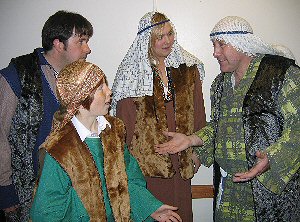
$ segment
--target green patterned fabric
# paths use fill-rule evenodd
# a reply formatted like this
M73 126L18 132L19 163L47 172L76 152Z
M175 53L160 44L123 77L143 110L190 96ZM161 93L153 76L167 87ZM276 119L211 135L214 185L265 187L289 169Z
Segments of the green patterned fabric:
M276 167L272 167L270 170L263 174L258 178L267 188L274 192L278 193L282 191L285 187L288 181L290 181L294 174L299 171L300 163L299 159L300 153L300 148L299 150L300 142L299 136L300 134L300 98L299 100L300 92L300 73L299 68L291 67L288 71L286 75L286 80L283 86L282 91L280 95L278 100L283 112L285 121L282 136L276 143L267 148L269 159L271 166L276 165Z
M299 117L300 109L298 95L300 95L300 68L292 65L287 71L283 87L279 94L278 101L279 107L282 107L282 112L285 120L284 123L283 136L276 142L267 148L268 157L272 168L258 178L261 183L261 187L257 187L257 180L255 179L249 182L241 183L233 183L232 177L235 173L248 171L248 162L246 156L246 147L244 134L243 115L243 103L246 94L255 77L263 56L259 56L252 60L247 72L242 79L237 87L233 87L232 80L232 73L224 73L224 78L223 93L220 103L220 107L217 136L214 133L214 125L213 121L209 122L206 127L195 133L198 136L203 139L204 145L201 147L196 147L195 150L202 163L208 167L213 164L214 158L221 168L225 170L228 175L223 180L220 188L224 191L219 193L215 215L215 221L261 221L256 217L255 206L255 198L251 189L260 189L265 185L272 198L277 195L271 192L280 192L292 178L299 169L300 163L299 159L300 149L298 148L300 145L299 137L300 125ZM292 200L292 204L291 208L297 209L295 205L300 207L299 201ZM214 83L211 90L211 97L214 98L215 87ZM216 111L212 108L212 118L213 120Z

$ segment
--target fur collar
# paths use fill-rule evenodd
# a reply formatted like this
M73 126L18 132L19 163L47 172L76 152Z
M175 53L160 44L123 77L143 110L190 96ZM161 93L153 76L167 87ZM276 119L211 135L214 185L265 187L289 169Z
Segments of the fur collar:
M154 145L161 143L166 142L166 138L162 135L162 131L167 130L167 118L162 89L157 78L154 78L154 95L152 96L139 97L134 99L137 110L137 115L134 134L131 145L132 149L131 151L138 161L145 176L168 178L171 178L175 173L169 155L159 155L154 150ZM175 95L175 99L174 106L176 118L176 131L187 134L193 133L194 129L194 88L196 75L195 71L197 66L189 67L185 65L180 65L178 69L172 68L171 73L174 85ZM191 157L192 153L192 147L180 153L179 157L180 163L180 172L183 179L189 179L193 177L193 165Z
M72 181L72 185L76 191L88 213L90 217L90 221L106 221L106 216L100 177L92 156L86 144L81 141L72 123L69 123L50 139L45 142L44 146L50 155L55 158L68 174ZM124 135L125 131L123 123L117 118L106 116L107 120L111 123L112 127L108 127L101 133L101 137L103 145L104 158L104 171L106 179L106 183L112 209L116 222L123 222L130 221L130 203L126 170L124 155Z

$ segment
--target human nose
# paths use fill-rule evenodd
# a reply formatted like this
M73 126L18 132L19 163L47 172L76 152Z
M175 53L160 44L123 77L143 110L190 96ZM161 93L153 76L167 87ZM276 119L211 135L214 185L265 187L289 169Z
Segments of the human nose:
M221 47L217 46L214 46L214 48L213 57L216 58L221 54Z
M90 54L91 52L91 50L88 44L89 43L87 43L83 45L83 52L86 54Z
M171 42L170 37L166 35L164 38L166 44L169 44Z
M109 96L113 95L112 94L112 90L109 88L108 87L109 92Z
M112 94L112 93L111 89L107 86L106 87L106 94L107 96L111 96Z

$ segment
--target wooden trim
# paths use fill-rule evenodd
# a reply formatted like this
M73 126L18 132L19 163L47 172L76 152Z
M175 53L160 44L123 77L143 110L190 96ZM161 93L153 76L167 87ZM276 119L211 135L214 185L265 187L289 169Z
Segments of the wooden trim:
M214 190L213 185L192 185L192 197L193 199L206 198L213 198L214 196Z

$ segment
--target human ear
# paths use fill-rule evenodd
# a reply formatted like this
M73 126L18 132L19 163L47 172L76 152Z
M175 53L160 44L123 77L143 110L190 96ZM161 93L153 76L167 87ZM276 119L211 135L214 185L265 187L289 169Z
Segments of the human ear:
M64 43L62 42L58 39L54 39L53 42L53 48L54 48L59 51L65 50L64 49Z

